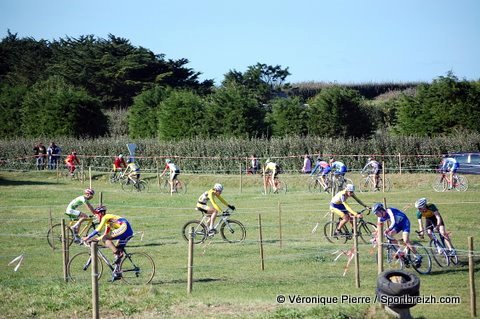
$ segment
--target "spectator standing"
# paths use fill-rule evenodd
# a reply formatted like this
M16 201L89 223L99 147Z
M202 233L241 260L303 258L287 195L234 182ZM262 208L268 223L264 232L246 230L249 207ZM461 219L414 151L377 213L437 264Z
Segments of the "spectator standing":
M48 167L50 170L54 170L57 168L61 150L54 142L51 142L47 150L48 160Z
M36 159L36 166L37 170L43 170L45 167L45 160L47 152L47 151L43 143L37 143L39 144L35 145L33 149L34 155Z
M309 155L305 155L303 165L301 172L305 174L307 174L311 173L312 166L312 162L310 157Z

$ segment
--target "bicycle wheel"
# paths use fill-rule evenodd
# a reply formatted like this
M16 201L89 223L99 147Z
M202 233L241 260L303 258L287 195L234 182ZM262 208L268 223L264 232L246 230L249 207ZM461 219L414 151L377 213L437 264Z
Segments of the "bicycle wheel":
M308 188L309 192L316 193L322 192L323 190L323 188L320 183L317 179L310 179L308 182Z
M123 281L129 284L147 284L151 282L155 274L156 269L155 264L153 260L148 254L141 252L134 253L129 253L122 259L120 267Z
M138 192L147 192L148 190L148 184L143 180L141 180L134 184L133 185L133 189Z
M73 282L82 283L87 283L91 282L92 278L91 263L91 259L90 252L80 252L72 257L69 262L67 267L68 275L69 280ZM99 256L97 256L97 276L99 280L103 273L103 264Z
M468 188L468 182L467 178L461 175L457 175L456 178L454 176L454 188L458 191L466 191Z
M387 177L386 176L384 181L380 175L378 185L378 190L383 191L383 187L385 187L385 192L386 192L390 191L391 187L391 183L389 178Z
M346 235L345 234L333 235L336 230L338 223L337 221L330 221L325 224L324 229L324 235L327 240L331 243L346 243L347 239L348 239Z
M246 237L246 231L244 225L240 222L236 220L228 220L228 222L227 223L223 223L220 228L220 233L223 239L228 242L231 243L238 243L244 241Z
M192 227L194 228L193 239L194 244L198 244L204 242L207 236L208 231L206 226L198 220L191 220L184 224L182 228L182 235L184 239L188 242L190 237L190 232Z
M370 176L368 176L364 178L362 177L361 181L359 183L359 188L360 192L367 192L371 190L372 184Z
M452 254L452 252L447 253L448 257L449 255L450 262L454 265L458 265L459 262L457 253L456 252L455 250Z
M125 179L121 180L121 186L123 190L129 192L133 191L134 187L133 182L128 180L129 179Z
M442 176L435 176L435 178L432 184L433 189L437 192L444 192L447 188L447 183L446 179Z
M450 259L447 255L446 251L443 245L432 238L429 244L430 250L431 255L432 254L433 258L437 264L441 267L445 267L449 266Z
M377 228L375 224L370 222L363 222L359 222L357 226L357 232L359 236L365 244L367 244L371 243L371 239L375 236Z
M112 184L117 183L119 180L118 174L114 173L112 173L109 177L109 182Z
M399 258L396 256L397 252L397 248L391 244L387 244L385 253L386 261L385 268L390 269L404 269L405 265L405 264L402 258Z
M287 193L287 188L288 190L287 184L286 182L279 180L278 179L277 186L277 193Z
M415 248L417 252L417 255L419 255L422 257L422 261L418 264L414 262L415 257L414 257L413 253L409 250L407 254L406 258L409 258L413 267L418 273L423 274L429 274L431 271L432 265L431 258L429 254L427 249L424 246L417 242L413 242L412 244Z
M61 224L55 224L48 230L47 235L47 241L50 247L54 249L62 248L62 233ZM65 226L65 230L68 235L68 245L69 247L72 243L74 238L73 233L73 231L67 226Z
M186 194L187 192L187 184L185 182L178 180L177 179L176 188L176 192L180 194Z

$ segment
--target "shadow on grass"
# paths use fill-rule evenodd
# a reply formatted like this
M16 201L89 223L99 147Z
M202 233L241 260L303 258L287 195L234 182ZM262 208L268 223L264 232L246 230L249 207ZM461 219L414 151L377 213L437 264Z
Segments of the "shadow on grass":
M0 177L0 186L15 186L34 185L52 185L57 184L56 182L42 181L21 180L11 180Z

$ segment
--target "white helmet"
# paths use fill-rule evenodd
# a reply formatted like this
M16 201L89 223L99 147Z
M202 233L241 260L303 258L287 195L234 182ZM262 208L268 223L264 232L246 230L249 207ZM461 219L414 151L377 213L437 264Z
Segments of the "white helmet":
M119 158L123 158L123 155L121 154L118 155Z
M222 192L223 190L223 185L219 183L216 183L213 188L215 191Z
M355 186L352 184L347 184L345 189L350 192L355 192Z
M426 207L427 201L427 199L425 198L422 198L418 199L415 203L415 207L418 208L422 208Z

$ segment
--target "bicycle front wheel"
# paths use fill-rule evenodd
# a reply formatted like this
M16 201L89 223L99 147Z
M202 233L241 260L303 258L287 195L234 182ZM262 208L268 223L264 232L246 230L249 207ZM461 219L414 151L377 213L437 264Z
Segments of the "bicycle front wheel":
M368 177L362 177L358 185L359 187L360 192L366 192L370 191L370 187L374 187L370 185L373 185L372 180L371 182L370 176L366 176Z
M228 221L222 224L220 228L220 233L223 239L228 242L231 243L238 243L244 241L246 237L246 230L243 224L240 222L236 220L228 220Z
M437 192L444 192L447 188L447 183L446 179L442 176L436 176L432 184L433 189Z
M184 239L188 242L190 237L191 228L193 227L194 231L193 232L193 240L194 244L198 244L204 242L207 236L208 231L206 226L198 220L191 220L186 223L182 228L182 235Z
M55 224L48 230L47 235L47 241L49 245L52 249L57 249L62 248L62 231L61 224ZM68 236L68 246L72 245L73 239L73 231L67 226L65 226L65 231Z
M322 192L323 190L323 188L320 183L317 179L312 179L308 181L308 188L309 192L315 193Z
M387 177L386 176L384 180L382 177L379 177L378 188L379 191L383 191L384 188L385 192L389 192L391 188L391 183L389 178Z
M371 243L371 239L375 236L377 228L375 224L370 222L360 222L358 226L357 227L357 232L359 236L365 244L369 244Z
M390 269L404 269L405 265L403 260L402 258L398 258L397 253L397 248L391 244L386 246L386 263L385 268Z
M123 281L129 284L147 284L151 282L155 274L156 269L155 264L153 260L148 254L141 252L127 254L121 263L120 267Z
M287 184L286 182L279 180L278 179L277 186L277 193L287 193L287 188L288 190Z
M92 278L92 271L91 264L92 260L89 252L80 252L72 257L69 262L67 267L68 275L69 280L73 282L85 284L91 282ZM101 261L100 257L97 256L97 276L99 280L103 273L103 264Z
M185 182L178 180L177 179L176 188L176 192L180 194L186 194L187 192L187 184Z
M148 190L148 184L143 180L141 180L134 184L134 188L133 189L138 192L147 192Z
M413 253L409 250L407 255L406 258L409 258L411 262L413 267L418 273L423 274L429 274L431 271L432 265L431 258L429 254L427 249L424 246L417 242L413 242L415 243L412 243L416 250L418 255L422 256L422 261L418 263L414 262L415 257Z
M461 175L457 175L454 181L454 185L456 190L459 191L466 191L468 188L468 182L467 178Z
M122 180L121 181L121 186L123 190L129 192L133 191L134 187L133 182L128 179L124 179Z
M449 265L450 259L446 252L444 246L439 243L433 239L430 242L429 247L430 245L430 251L436 263L441 267L446 267Z

